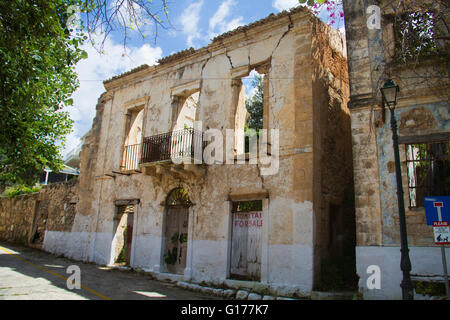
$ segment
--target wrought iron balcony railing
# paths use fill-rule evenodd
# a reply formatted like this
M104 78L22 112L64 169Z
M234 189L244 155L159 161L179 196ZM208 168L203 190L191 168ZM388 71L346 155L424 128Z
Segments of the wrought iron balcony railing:
M184 129L147 137L143 138L140 163L150 163L178 159L190 159L194 161L197 160L201 161L204 148L206 144L203 141L203 133L192 128Z
M126 145L124 146L124 150L121 168L122 172L123 171L139 170L139 163L141 156L141 152L142 144L135 144L131 145Z

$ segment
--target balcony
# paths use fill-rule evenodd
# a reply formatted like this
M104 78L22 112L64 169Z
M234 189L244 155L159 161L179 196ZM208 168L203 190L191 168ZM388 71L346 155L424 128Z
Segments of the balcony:
M206 144L203 140L203 133L188 127L187 129L179 130L147 137L144 138L142 144L129 145L124 147L124 152L121 170L125 172L134 171L139 172L142 168L144 174L155 176L160 176L164 173L175 174L184 178L187 175L203 176L204 170L197 165L201 163L204 148Z

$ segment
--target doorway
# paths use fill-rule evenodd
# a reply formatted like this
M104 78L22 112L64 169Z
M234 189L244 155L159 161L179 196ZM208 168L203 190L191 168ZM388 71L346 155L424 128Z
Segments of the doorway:
M238 280L261 281L261 272L262 232L263 219L262 200L251 201L233 202L232 207L231 249L230 268L230 278Z
M134 205L120 205L116 207L116 212L114 218L114 237L113 242L114 246L113 257L114 264L126 266L130 266L131 262L131 256L133 233L134 211Z
M189 212L189 207L191 206L191 202L186 191L182 188L176 188L169 193L166 202L165 231L164 260L165 272L177 274L184 274L184 269L186 268L188 236Z

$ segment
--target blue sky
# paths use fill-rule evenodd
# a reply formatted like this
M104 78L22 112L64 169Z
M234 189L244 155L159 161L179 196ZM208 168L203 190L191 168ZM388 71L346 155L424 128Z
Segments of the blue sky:
M99 96L104 90L103 81L140 65L145 64L155 64L158 59L190 47L198 48L208 45L211 39L215 36L266 17L271 13L275 13L292 8L298 4L298 0L178 0L169 2L169 15L173 28L166 30L160 28L156 42L150 33L145 40L137 34L131 36L125 49L123 45L123 33L112 33L107 39L104 46L104 54L99 53L89 45L84 45L89 57L78 64L76 69L79 76L80 86L74 95L74 105L67 109L75 122L73 132L68 136L63 156L78 145L82 136L90 129L95 113L95 107Z

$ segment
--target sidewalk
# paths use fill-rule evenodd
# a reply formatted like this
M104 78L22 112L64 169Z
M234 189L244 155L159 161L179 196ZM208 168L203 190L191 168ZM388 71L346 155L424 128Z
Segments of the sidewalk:
M214 296L188 291L171 284L154 280L148 275L135 272L112 269L93 264L76 261L37 250L0 241L0 300L129 300L214 300L219 298ZM81 289L74 289L70 290L67 286L67 278L71 277L72 273L67 273L67 268L72 265L80 267Z

